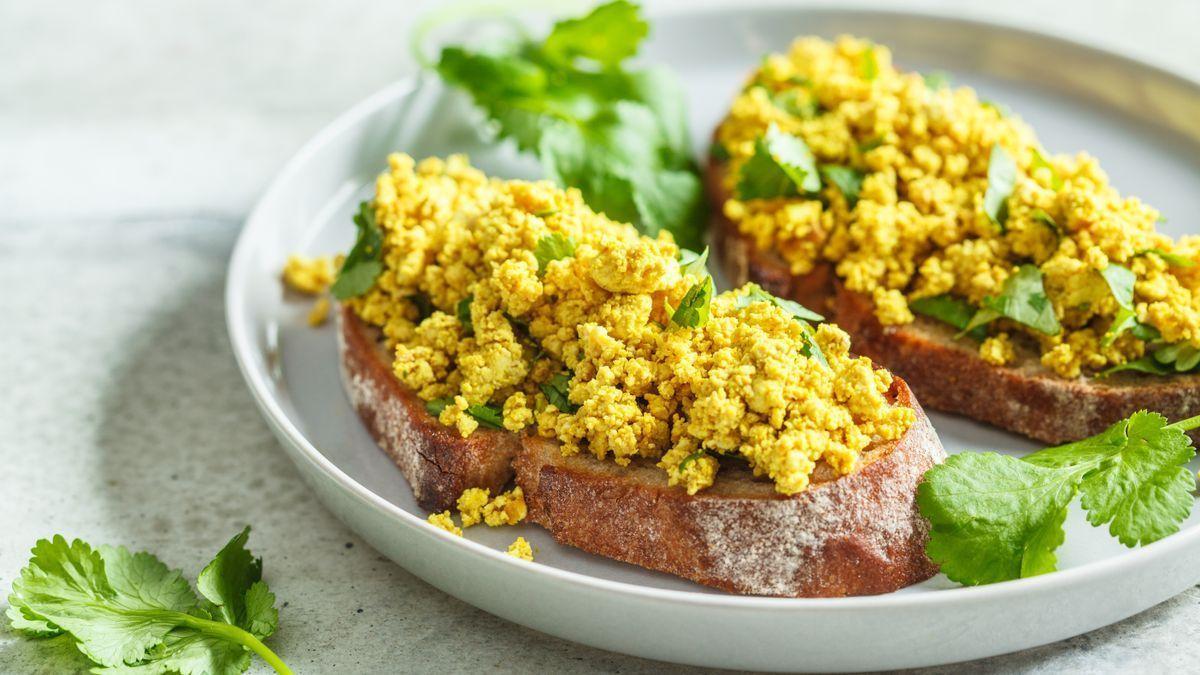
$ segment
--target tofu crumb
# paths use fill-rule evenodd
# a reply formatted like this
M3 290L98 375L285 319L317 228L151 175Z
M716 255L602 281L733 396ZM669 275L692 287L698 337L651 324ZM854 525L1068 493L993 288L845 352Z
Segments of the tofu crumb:
M533 553L532 548L528 542L523 537L519 537L507 548L507 554L513 557L523 560L533 562Z
M458 536L462 536L462 530L454 523L449 510L438 513L433 513L429 515L427 521L434 526L447 531Z
M1007 333L1001 333L986 339L981 343L979 352L982 359L993 365L1002 366L1012 362L1015 357L1014 349Z
M483 509L489 502L489 489L469 488L460 495L457 501L457 508L462 518L462 526L466 528L475 525L483 520Z
M334 275L332 258L328 256L321 256L310 258L299 255L290 255L287 260L283 269L282 275L285 285L295 291L309 295L317 295L326 291L332 283Z
M522 488L518 486L499 495L482 507L482 515L485 523L492 527L517 524L527 516L527 509Z
M314 303L307 317L307 321L310 327L319 327L327 322L331 306L330 299L326 296L320 296Z

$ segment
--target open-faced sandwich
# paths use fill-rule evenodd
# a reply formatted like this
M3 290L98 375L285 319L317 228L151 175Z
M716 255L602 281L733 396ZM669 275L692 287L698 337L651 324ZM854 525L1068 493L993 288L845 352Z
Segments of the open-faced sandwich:
M667 234L653 240L586 207L578 190L560 190L550 183L491 180L459 157L421 161L394 154L371 199L360 207L357 242L342 262L333 293L344 300L336 311L344 383L353 403L378 442L400 467L422 507L436 512L457 507L464 525L530 520L548 529L557 540L585 550L739 593L785 596L831 596L888 592L927 578L936 571L924 552L928 526L914 505L921 474L945 457L940 443L905 381L851 353L848 334L796 303L775 297L752 285L717 295L701 258L681 252ZM433 514L430 521L456 532L449 512ZM528 558L528 546L519 541L513 553Z
M786 54L768 56L750 78L715 133L706 183L714 209L717 253L734 283L756 282L768 291L826 313L851 335L855 349L902 375L928 407L961 413L1050 443L1090 436L1138 410L1149 409L1175 419L1200 411L1200 237L1173 240L1155 230L1160 213L1135 198L1120 196L1092 157L1047 154L1026 124L965 88L950 89L942 77L898 71L887 48L844 36L833 43L813 38L798 39Z

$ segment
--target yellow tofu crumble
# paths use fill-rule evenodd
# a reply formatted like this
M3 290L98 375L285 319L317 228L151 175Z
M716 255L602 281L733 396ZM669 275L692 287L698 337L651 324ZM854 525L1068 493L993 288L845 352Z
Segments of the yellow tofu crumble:
M313 258L297 255L290 255L287 260L283 269L283 281L290 288L298 292L310 295L317 295L326 291L332 283L334 278L334 265L332 259L326 255Z
M507 554L519 559L532 562L533 560L533 552L529 543L523 537L519 537L507 548Z
M449 510L438 513L433 513L429 515L427 519L429 523L439 528L447 531L458 536L462 536L463 532L453 521L450 511Z
M797 275L829 262L848 289L872 296L878 320L885 325L907 324L915 319L908 305L913 300L947 294L979 307L986 297L996 297L1020 264L1039 266L1047 296L1063 330L1050 336L1010 320L993 321L988 331L1008 335L981 343L981 356L996 364L1012 360L1010 338L1041 354L1041 364L1064 377L1076 377L1141 357L1148 343L1126 331L1110 346L1101 340L1121 309L1099 271L1114 263L1125 267L1136 276L1133 310L1138 321L1160 332L1162 342L1200 347L1200 265L1200 237L1188 236L1176 241L1156 231L1159 212L1135 198L1120 196L1091 155L1049 155L1023 121L980 99L972 89L929 86L920 74L896 70L887 47L845 36L831 42L813 38L797 39L786 53L768 56L736 99L717 133L717 142L728 158L726 216L761 248L779 252ZM852 206L832 180L815 196L737 200L738 169L755 154L756 143L773 126L804 141L820 165L849 166L864 173L857 201ZM985 207L990 154L999 145L1015 160L1017 173L1002 228L990 219Z
M913 410L891 403L892 375L849 353L849 337L840 329L823 323L813 331L772 302L739 302L745 288L713 297L708 322L693 328L671 324L671 311L701 279L680 270L678 249L667 234L651 239L588 209L577 190L560 190L551 183L489 179L460 156L420 161L395 153L378 181L370 207L383 235L382 271L369 291L347 303L367 323L380 327L394 356L395 377L425 400L444 402L437 419L467 437L482 424L556 439L565 455L583 452L624 465L637 458L657 463L675 483L693 493L712 484L723 461L745 462L785 495L803 491L819 462L842 474L852 472L867 445L901 437L916 418ZM463 495L464 523L507 524L525 517L524 497L516 489L483 503L487 495ZM553 235L573 245L572 254L538 260L539 244ZM829 364L809 356L809 339L816 342ZM493 412L480 421L479 406Z

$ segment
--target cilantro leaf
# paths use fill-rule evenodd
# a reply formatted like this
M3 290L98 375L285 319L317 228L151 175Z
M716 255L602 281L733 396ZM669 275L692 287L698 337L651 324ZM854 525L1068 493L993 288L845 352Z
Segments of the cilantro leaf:
M1032 328L1047 335L1054 335L1060 332L1061 328L1051 303L1045 292L1041 270L1036 265L1027 264L1020 267L1017 272L1006 279L1000 296L985 298L981 307L962 331L967 332L999 318L1007 318Z
M1176 372L1188 372L1200 365L1200 350L1186 343L1178 343L1161 347L1154 351L1153 358L1159 363L1165 366L1172 366Z
M344 300L364 294L374 285L375 280L382 271L383 235L377 224L374 210L368 201L360 202L359 210L353 219L357 229L356 242L346 257L336 279L330 288L332 293L338 300Z
M1009 153L999 144L994 144L990 153L988 171L988 181L983 204L984 212L993 223L1003 232L1008 212L1008 200L1015 186L1017 174L1017 168L1015 162Z
M1054 233L1059 236L1061 236L1061 229L1055 220L1047 212L1042 209L1034 209L1031 214L1032 219L1043 224L1047 227Z
M682 460L680 462L675 469L676 473L682 474L688 465L706 456L706 452L702 449L690 454Z
M770 94L771 103L776 107L791 115L803 119L811 119L817 116L820 111L819 104L816 98L811 93L803 96L800 90L794 89L787 89L779 92Z
M708 273L706 265L710 249L706 246L701 253L697 253L688 249L680 249L679 254L679 262L681 275L701 276Z
M833 184L839 189L846 201L849 208L853 209L858 201L865 176L863 172L850 167L837 165L821 165L820 174L828 181Z
M578 57L591 59L607 68L616 67L623 60L636 54L641 42L649 32L649 25L641 18L638 7L624 0L618 0L597 7L589 14L581 18L563 20L555 24L543 47L546 53L555 58L566 60Z
M710 306L714 290L712 276L705 276L702 280L690 287L681 300L680 305L673 312L670 319L673 324L686 328L695 328L703 326L709 320Z
M723 163L728 161L732 156L728 149L723 144L718 141L713 141L710 146L709 151L709 157L715 161Z
M575 242L569 237L557 232L541 238L536 242L534 253L538 263L539 273L544 273L549 262L575 256Z
M976 310L966 301L948 294L944 294L915 299L908 304L913 312L942 321L962 331L966 330ZM982 341L986 336L986 330L980 326L969 330L970 337Z
M479 422L481 426L492 429L503 429L503 411L498 407L485 404L471 404L464 411ZM425 405L427 412L436 418L440 416L444 409L453 403L452 397L428 400Z
M613 219L632 222L650 235L667 229L681 245L696 246L702 239L705 217L699 178L692 154L682 88L671 74L661 69L627 70L623 63L637 51L649 28L636 5L622 0L601 5L582 18L560 21L541 43L527 38L480 52L457 46L444 47L435 69L448 84L466 90L495 124L500 138L513 138L521 150L536 153L548 176L564 186L578 187L589 206Z
M569 384L572 376L567 373L557 373L546 383L539 386L550 404L555 406L559 411L567 413L574 413L578 407L569 401Z
M243 531L234 537L201 572L197 581L197 590L214 605L225 622L242 628L259 638L264 638L273 633L278 621L278 614L274 607L274 597L261 581L262 571L262 560L252 556L245 546L250 530L247 526Z
M121 547L93 547L77 539L69 543L61 536L36 542L31 559L13 585L8 614L15 628L26 634L42 636L65 633L76 642L80 651L99 666L94 672L162 673L167 672L227 674L242 673L250 666L250 650L258 654L280 673L291 673L285 664L259 640L274 632L278 618L274 597L260 579L262 564L244 549L249 527L233 539L202 572L197 586L208 600L202 602L185 579L149 553L132 553Z
M741 167L737 187L738 198L744 200L794 196L801 193L812 194L820 190L820 177L815 158L802 139L781 131L772 123L765 135L756 141L755 152Z
M1113 374L1125 371L1129 371L1138 372L1155 375L1167 375L1172 372L1172 368L1159 363L1152 355L1147 355L1135 360L1130 361L1109 368L1099 373L1099 377L1103 378Z
M456 316L463 327L463 334L468 336L473 334L473 327L471 311L471 304L474 298L473 294L469 294L457 303L456 308Z
M1195 261L1187 257L1165 251L1159 248L1153 248L1139 251L1137 255L1153 255L1160 258L1165 261L1168 265L1187 268L1195 265Z
M1101 342L1104 347L1110 346L1122 333L1133 328L1138 325L1133 303L1136 276L1130 269L1114 264L1109 264L1105 269L1100 271L1119 307L1113 321L1103 337Z
M1051 186L1054 191L1060 191L1063 186L1063 181L1052 164L1035 148L1033 151L1033 157L1031 173L1041 168L1045 168L1049 171L1051 178Z
M922 75L927 88L932 91L949 88L951 85L951 79L949 75L942 71L933 71Z
M877 78L879 70L877 58L874 45L869 45L862 53L860 63L859 73L862 78L867 81L872 81Z
M1109 532L1126 546L1145 545L1175 532L1191 511L1195 479L1185 465L1195 453L1185 432L1200 425L1200 415L1171 425L1160 414L1141 411L1092 437L1073 443L1041 450L1019 459L994 453L961 453L928 471L918 489L917 502L923 516L932 523L927 553L951 579L969 585L995 582L1049 572L1056 568L1055 552L1064 540L1063 523L1067 507L1077 494L1092 526L1108 525Z

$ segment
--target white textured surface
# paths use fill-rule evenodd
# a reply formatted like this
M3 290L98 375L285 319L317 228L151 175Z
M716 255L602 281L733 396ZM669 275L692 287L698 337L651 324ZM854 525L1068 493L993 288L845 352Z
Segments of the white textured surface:
M317 505L253 408L228 351L220 297L227 254L243 215L277 168L308 137L336 113L410 69L407 37L418 2L153 1L40 3L0 0L0 285L0 476L0 595L4 594L34 539L55 532L152 550L190 575L244 522L255 525L251 540L284 607L280 632L271 642L297 672L359 672L496 670L662 672L665 666L568 644L501 621L440 594L371 551ZM1189 0L1144 2L918 0L904 6L1028 25L1136 55L1200 79L1200 4ZM965 667L981 671L1156 671L1193 669L1200 652L1200 592L1195 590L1115 626L1070 641ZM69 672L82 662L59 645L21 641L0 630L0 672Z

